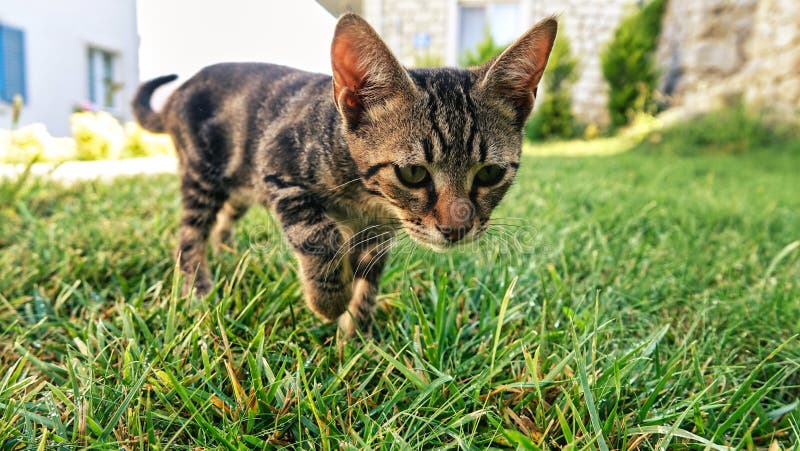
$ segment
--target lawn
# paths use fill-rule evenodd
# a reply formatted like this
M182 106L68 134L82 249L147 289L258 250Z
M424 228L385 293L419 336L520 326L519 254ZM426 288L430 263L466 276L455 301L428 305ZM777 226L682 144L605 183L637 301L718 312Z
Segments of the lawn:
M81 446L140 448L270 448L281 445L323 449L428 448L614 449L795 447L800 439L800 183L800 146L796 142L735 152L685 148L678 154L640 146L625 153L582 157L524 155L519 179L496 214L497 225L482 245L452 254L434 254L400 240L382 281L382 303L371 339L338 341L333 324L322 324L303 305L294 262L265 211L251 211L237 230L236 251L211 258L219 289L203 300L180 298L174 266L179 200L175 176L156 176L59 186L46 181L0 182L0 443L2 448Z

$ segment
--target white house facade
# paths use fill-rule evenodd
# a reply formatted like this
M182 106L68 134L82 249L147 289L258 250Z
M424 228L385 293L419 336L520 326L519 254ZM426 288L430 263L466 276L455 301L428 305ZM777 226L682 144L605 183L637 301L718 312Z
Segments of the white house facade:
M74 110L90 108L106 110L123 120L131 117L129 102L139 82L136 0L3 0L0 4L0 128L8 128L11 124L11 103L15 95L22 95L24 102L19 124L44 123L51 134L58 136L70 134L69 117Z

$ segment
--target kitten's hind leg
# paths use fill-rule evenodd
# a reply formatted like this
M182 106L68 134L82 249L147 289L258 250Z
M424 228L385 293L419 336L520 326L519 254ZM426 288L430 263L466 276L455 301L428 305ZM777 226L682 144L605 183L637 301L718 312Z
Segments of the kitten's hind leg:
M227 193L221 185L203 178L188 169L183 171L181 179L182 205L182 213L178 251L179 267L184 276L183 290L184 294L189 294L193 286L198 297L208 293L211 288L211 276L208 268L206 256L206 248L209 235L217 216L227 197Z
M236 222L246 214L250 206L249 202L244 199L231 197L225 203L218 213L211 237L212 245L217 252L223 249L233 251L233 228Z
M352 295L347 310L338 320L340 329L348 336L352 336L359 330L367 333L370 326L380 279L384 266L393 243L394 231L391 226L371 226L356 234L348 241L352 243L349 258L353 273L353 282Z
M318 315L330 321L336 320L347 308L351 292L349 266L345 253L340 252L344 243L343 236L336 222L326 215L322 200L302 186L279 181L280 189L273 192L271 204L281 223L288 241L291 245L300 264L302 285L305 299L309 307Z

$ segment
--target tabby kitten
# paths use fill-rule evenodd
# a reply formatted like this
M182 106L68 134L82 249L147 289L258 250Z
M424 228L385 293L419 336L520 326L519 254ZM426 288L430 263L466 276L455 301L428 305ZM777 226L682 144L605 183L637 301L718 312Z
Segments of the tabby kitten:
M136 118L146 130L169 133L178 151L183 207L178 250L179 265L188 284L199 295L207 294L213 286L205 257L209 237L220 243L230 239L232 226L254 202L273 209L298 259L305 298L312 311L325 319L336 320L347 335L368 325L392 234L402 228L413 240L440 251L479 238L488 227L490 215L512 183L520 161L522 128L533 106L537 85L545 68L558 27L553 17L543 20L530 29L498 57L482 66L466 69L404 69L370 25L356 14L345 14L337 22L331 50L333 77L270 64L234 63L208 66L177 89L158 114L150 108L150 99L156 88L177 78L171 74L143 83L133 102Z

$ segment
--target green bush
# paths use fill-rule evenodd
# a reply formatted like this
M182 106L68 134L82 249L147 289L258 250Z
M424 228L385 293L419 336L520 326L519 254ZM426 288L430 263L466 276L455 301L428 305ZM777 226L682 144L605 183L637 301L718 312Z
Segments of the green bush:
M168 135L162 134L155 134L142 129L136 122L127 122L124 126L125 138L125 142L121 157L126 158L144 157L160 155L167 155L174 154L174 150L171 139Z
M37 123L31 124L11 130L0 130L0 163L60 162L71 160L93 160L143 157L175 154L171 139L168 135L150 133L133 122L128 122L123 125L114 117L107 112L74 112L70 117L70 121L73 137L52 137L43 124Z
M444 59L441 55L429 52L418 52L413 55L413 67L418 68L427 68L440 67L444 66Z
M527 123L525 129L525 136L531 140L537 140L557 137L562 138L568 138L576 136L580 131L580 127L577 123L572 112L570 86L577 76L575 72L577 61L571 54L571 48L567 39L559 35L549 59L548 68L543 81L544 89L547 93L543 101L537 108L537 112ZM497 44L487 28L483 40L479 42L473 50L467 50L460 60L461 66L477 66L487 62L504 51L507 46Z
M44 153L51 138L45 127L41 124L32 124L24 127L0 133L0 156L4 162L11 163L27 163L34 160L41 160Z
M652 113L655 109L654 94L659 76L653 57L661 27L661 20L665 7L666 0L651 0L624 19L614 34L608 46L601 54L601 65L603 74L609 85L608 107L613 128L628 124L635 113L643 111Z
M569 41L563 35L559 35L550 56L548 66L540 86L540 91L544 91L544 97L525 127L525 135L530 140L537 140L557 138L571 138L579 134L580 128L572 112L571 97L571 85L577 77L576 69L577 61L572 55Z
M103 111L95 113L87 112L74 113L71 117L72 130L76 145L75 159L82 160L114 159L121 158L142 157L169 154L173 152L171 140L168 136L149 133L133 122L129 122L123 127L115 117Z
M467 50L460 59L460 64L465 67L474 66L478 66L487 62L504 51L507 45L500 45L495 42L488 28L484 32L484 36L483 40L479 42L473 50Z
M76 144L76 159L84 160L115 159L119 157L124 147L125 137L123 128L116 119L108 113L101 111L96 113L86 112L74 113L70 118L71 128Z
M0 130L0 163L25 164L36 162L60 162L74 158L75 147L74 142L71 138L59 138L51 136L44 125L39 123L35 123L10 130Z

